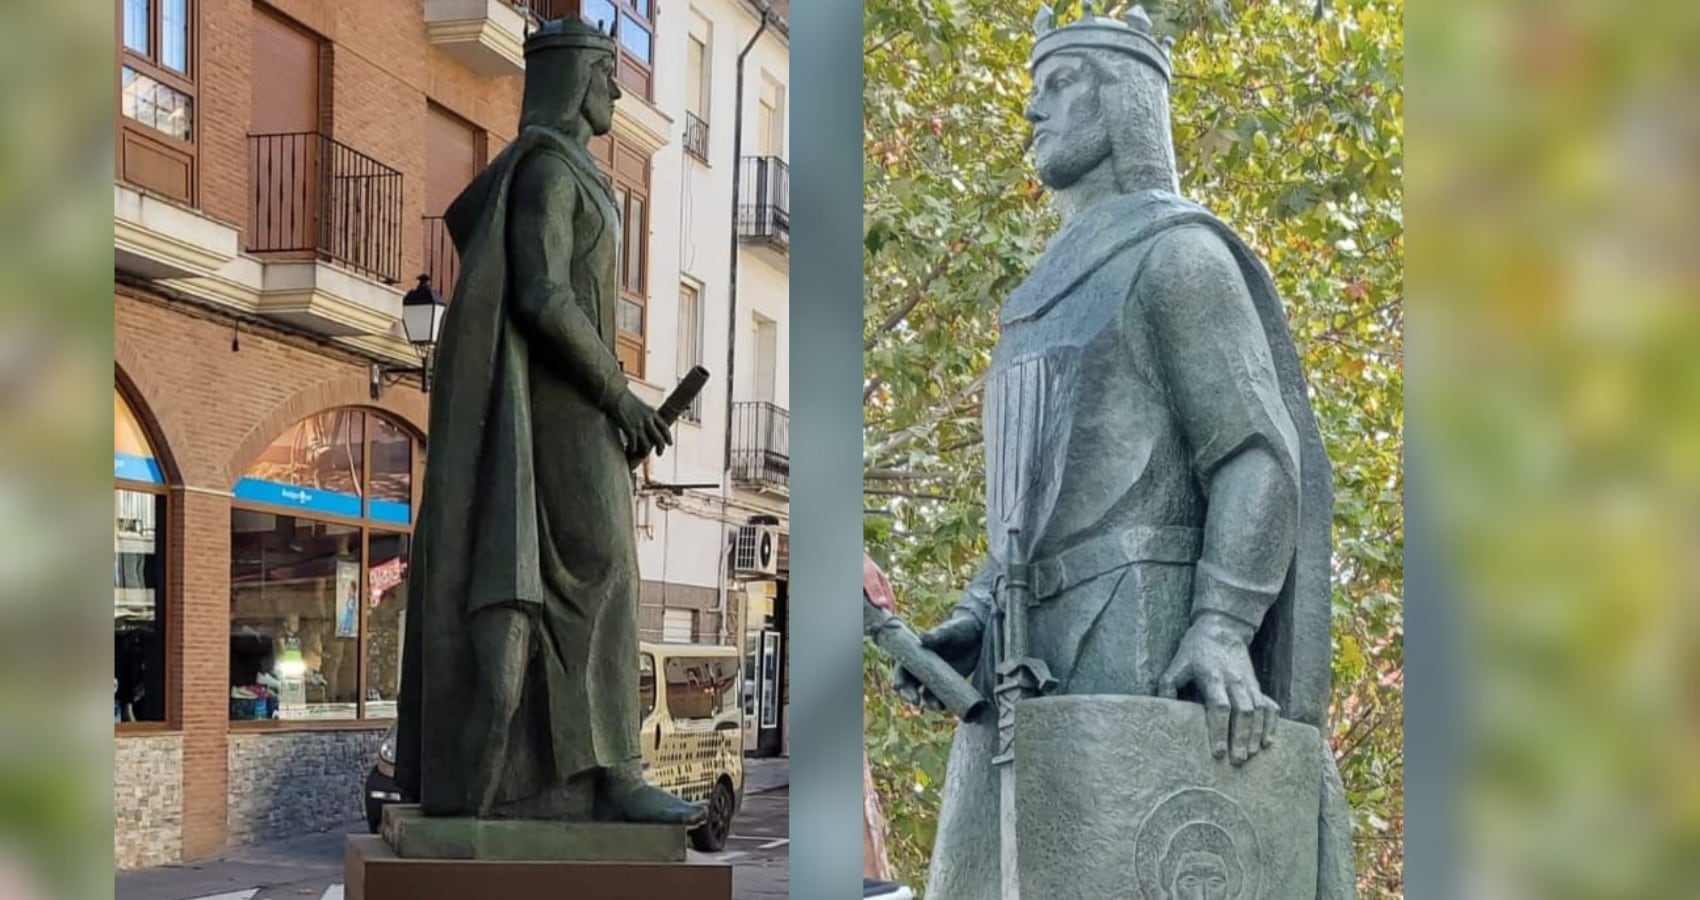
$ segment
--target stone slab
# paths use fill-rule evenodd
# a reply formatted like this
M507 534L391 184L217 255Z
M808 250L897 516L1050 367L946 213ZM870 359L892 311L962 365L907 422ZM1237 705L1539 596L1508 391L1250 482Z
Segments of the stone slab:
M678 863L686 860L687 831L683 826L618 823L523 820L482 820L471 818L425 816L416 804L393 804L385 807L381 832L383 839L399 858L429 860L588 861Z
M505 861L497 860L410 859L398 858L379 835L350 835L346 845L344 875L346 900L466 900L488 898L504 900L640 900L730 900L732 893L732 867L721 863L679 862Z
M1201 881L1219 880L1202 895L1237 900L1306 900L1316 895L1318 826L1325 753L1319 733L1308 725L1282 720L1271 745L1239 767L1209 755L1203 708L1199 704L1146 697L1081 695L1037 698L1017 706L1015 746L1019 876L1023 895L1058 900L1099 900L1106 897L1159 900L1195 895L1174 887L1189 872Z

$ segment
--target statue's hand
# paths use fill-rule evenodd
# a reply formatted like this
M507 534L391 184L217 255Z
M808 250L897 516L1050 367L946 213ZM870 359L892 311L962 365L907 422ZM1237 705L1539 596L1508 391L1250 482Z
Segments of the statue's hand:
M1182 640L1174 658L1159 682L1159 695L1173 700L1182 685L1193 684L1204 703L1212 753L1218 759L1231 753L1232 762L1237 766L1271 744L1280 709L1276 703L1261 692L1248 650L1249 626L1213 612L1204 612L1194 621Z
M978 662L983 635L983 628L977 619L965 614L957 614L919 637L923 647L936 653L948 664L965 676L973 671ZM911 704L936 711L945 711L944 705L929 691L924 688L916 677L901 665L894 665L893 670L894 687L898 694Z
M672 440L668 426L663 417L628 390L615 403L609 414L627 441L627 454L630 459L640 460L646 457L653 451L659 456L665 447L671 444Z

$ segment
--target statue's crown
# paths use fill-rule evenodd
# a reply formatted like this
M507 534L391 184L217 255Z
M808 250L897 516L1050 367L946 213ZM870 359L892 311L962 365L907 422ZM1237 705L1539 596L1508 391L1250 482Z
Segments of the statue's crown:
M565 49L586 49L614 53L615 43L613 37L597 26L572 16L547 22L527 36L524 46L524 53L528 58L537 53Z
M1129 55L1157 70L1167 83L1171 76L1170 48L1173 42L1171 38L1158 39L1153 31L1153 23L1141 6L1134 5L1122 19L1097 16L1091 0L1084 0L1082 16L1067 26L1057 27L1055 13L1050 6L1041 4L1034 22L1035 40L1030 59L1030 68L1037 67L1042 60L1055 53L1073 50L1107 50Z

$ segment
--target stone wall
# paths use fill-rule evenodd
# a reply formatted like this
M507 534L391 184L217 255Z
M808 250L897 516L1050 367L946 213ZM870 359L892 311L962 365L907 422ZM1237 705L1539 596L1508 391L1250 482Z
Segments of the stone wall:
M381 728L372 730L265 733L230 733L228 755L228 844L235 847L276 838L335 829L364 817L363 788L384 732Z
M114 784L115 865L121 869L148 867L180 861L182 854L182 737L178 734L119 736L115 739Z

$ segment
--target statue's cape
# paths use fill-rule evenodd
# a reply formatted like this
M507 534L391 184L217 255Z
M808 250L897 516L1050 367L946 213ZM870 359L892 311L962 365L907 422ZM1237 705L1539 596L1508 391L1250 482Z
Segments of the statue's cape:
M1257 254L1231 229L1202 206L1166 192L1150 191L1103 200L1053 236L1041 261L1003 306L1002 321L1007 324L1039 318L1111 259L1173 229L1191 224L1209 227L1232 251L1258 310L1287 410L1299 439L1300 509L1296 556L1280 594L1261 625L1251 650L1264 689L1282 708L1282 716L1323 728L1331 685L1331 592L1330 581L1332 494L1331 469L1308 396L1306 382L1276 286Z
M404 794L431 807L459 804L460 798L421 795L435 783L457 786L461 778L432 776L459 760L461 733L451 723L462 721L470 708L475 671L463 612L483 600L543 602L526 346L508 312L507 233L510 185L521 164L535 152L555 152L574 160L581 158L566 136L549 128L528 127L451 203L444 220L461 259L460 276L442 324L430 402L430 433L420 510L412 538L396 754L397 779ZM420 728L427 707L433 726Z

